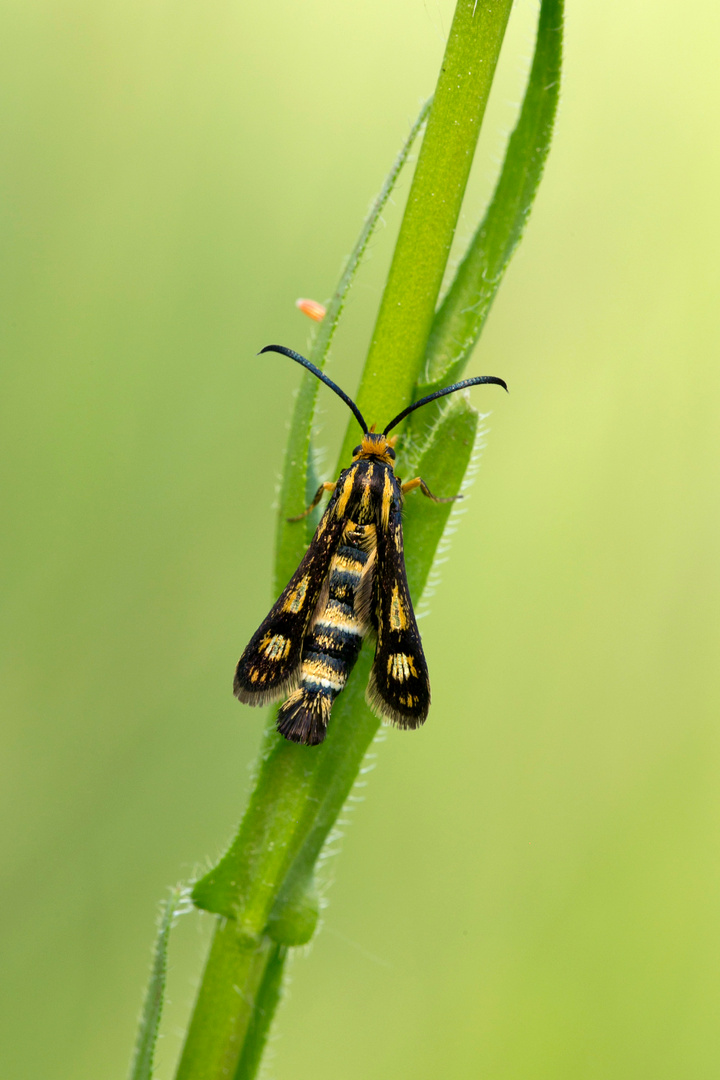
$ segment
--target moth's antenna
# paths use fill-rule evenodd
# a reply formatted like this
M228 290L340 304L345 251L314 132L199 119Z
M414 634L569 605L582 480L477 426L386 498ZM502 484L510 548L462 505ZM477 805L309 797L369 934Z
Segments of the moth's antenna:
M359 409L349 396L343 391L318 368L308 360L293 350L280 345L268 345L262 349L258 355L271 351L284 355L295 361L308 370L329 387L349 406L360 425L364 434L368 434L368 427Z
M385 428L383 434L385 435L410 413L434 400L459 390L475 385L488 383L500 385L507 391L507 386L503 379L492 376L479 376L467 379L437 391L408 406L393 419Z

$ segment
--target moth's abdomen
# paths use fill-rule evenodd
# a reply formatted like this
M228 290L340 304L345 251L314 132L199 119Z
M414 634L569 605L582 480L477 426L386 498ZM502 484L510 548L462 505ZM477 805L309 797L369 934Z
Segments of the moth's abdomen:
M326 603L318 613L305 640L301 665L299 686L279 709L277 730L291 741L311 745L321 743L325 737L333 702L344 687L358 656L366 628L365 618L358 602L359 591L369 558L368 552L347 544L338 549L331 562Z

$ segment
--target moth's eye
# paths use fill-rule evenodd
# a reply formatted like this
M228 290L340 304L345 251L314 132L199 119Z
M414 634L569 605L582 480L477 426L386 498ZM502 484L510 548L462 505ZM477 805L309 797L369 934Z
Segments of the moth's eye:
M389 446L386 449L386 454L391 460L395 460L396 456L396 454L393 448Z
M360 453L360 452L362 448L361 444L355 447L352 452L353 457Z

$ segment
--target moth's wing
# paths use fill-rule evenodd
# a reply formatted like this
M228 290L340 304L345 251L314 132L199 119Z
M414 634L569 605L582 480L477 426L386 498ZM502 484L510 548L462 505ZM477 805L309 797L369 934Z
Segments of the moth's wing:
M377 564L375 570L375 605L374 620L377 630L377 646L366 695L367 702L375 713L401 727L416 728L425 721L430 703L430 687L428 671L409 593L404 562L402 527L399 508L391 507L387 529L377 529Z
M340 542L346 522L326 511L297 570L276 603L253 636L238 662L234 683L234 693L239 700L251 705L263 705L279 699L293 689L298 677L304 640L328 574L333 554Z

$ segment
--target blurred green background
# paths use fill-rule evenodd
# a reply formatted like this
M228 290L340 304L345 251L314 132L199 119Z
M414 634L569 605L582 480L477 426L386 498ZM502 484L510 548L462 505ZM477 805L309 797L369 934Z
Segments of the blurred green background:
M511 397L476 391L477 407L494 409L480 471L422 631L433 680L434 710L420 733L387 732L337 860L322 934L297 958L270 1052L270 1074L295 1080L331 1078L716 1078L720 1072L720 934L718 682L720 501L718 332L720 7L708 0L693 7L614 0L569 6L564 90L554 146L526 238L510 269L469 372L505 376ZM373 0L361 5L81 0L4 0L0 52L2 140L2 542L0 1076L89 1080L126 1074L160 897L220 853L243 809L262 719L231 698L233 663L270 603L274 495L298 370L278 357L254 358L268 341L305 349L311 326L292 306L296 296L327 298L368 206L436 75L453 9L448 0ZM488 193L531 54L536 4L522 0L514 14L458 240L468 237ZM373 246L334 349L331 375L354 391L408 179ZM169 1079L204 952L210 920L189 915L175 931L160 1077ZM347 411L324 394L321 439L332 472Z

